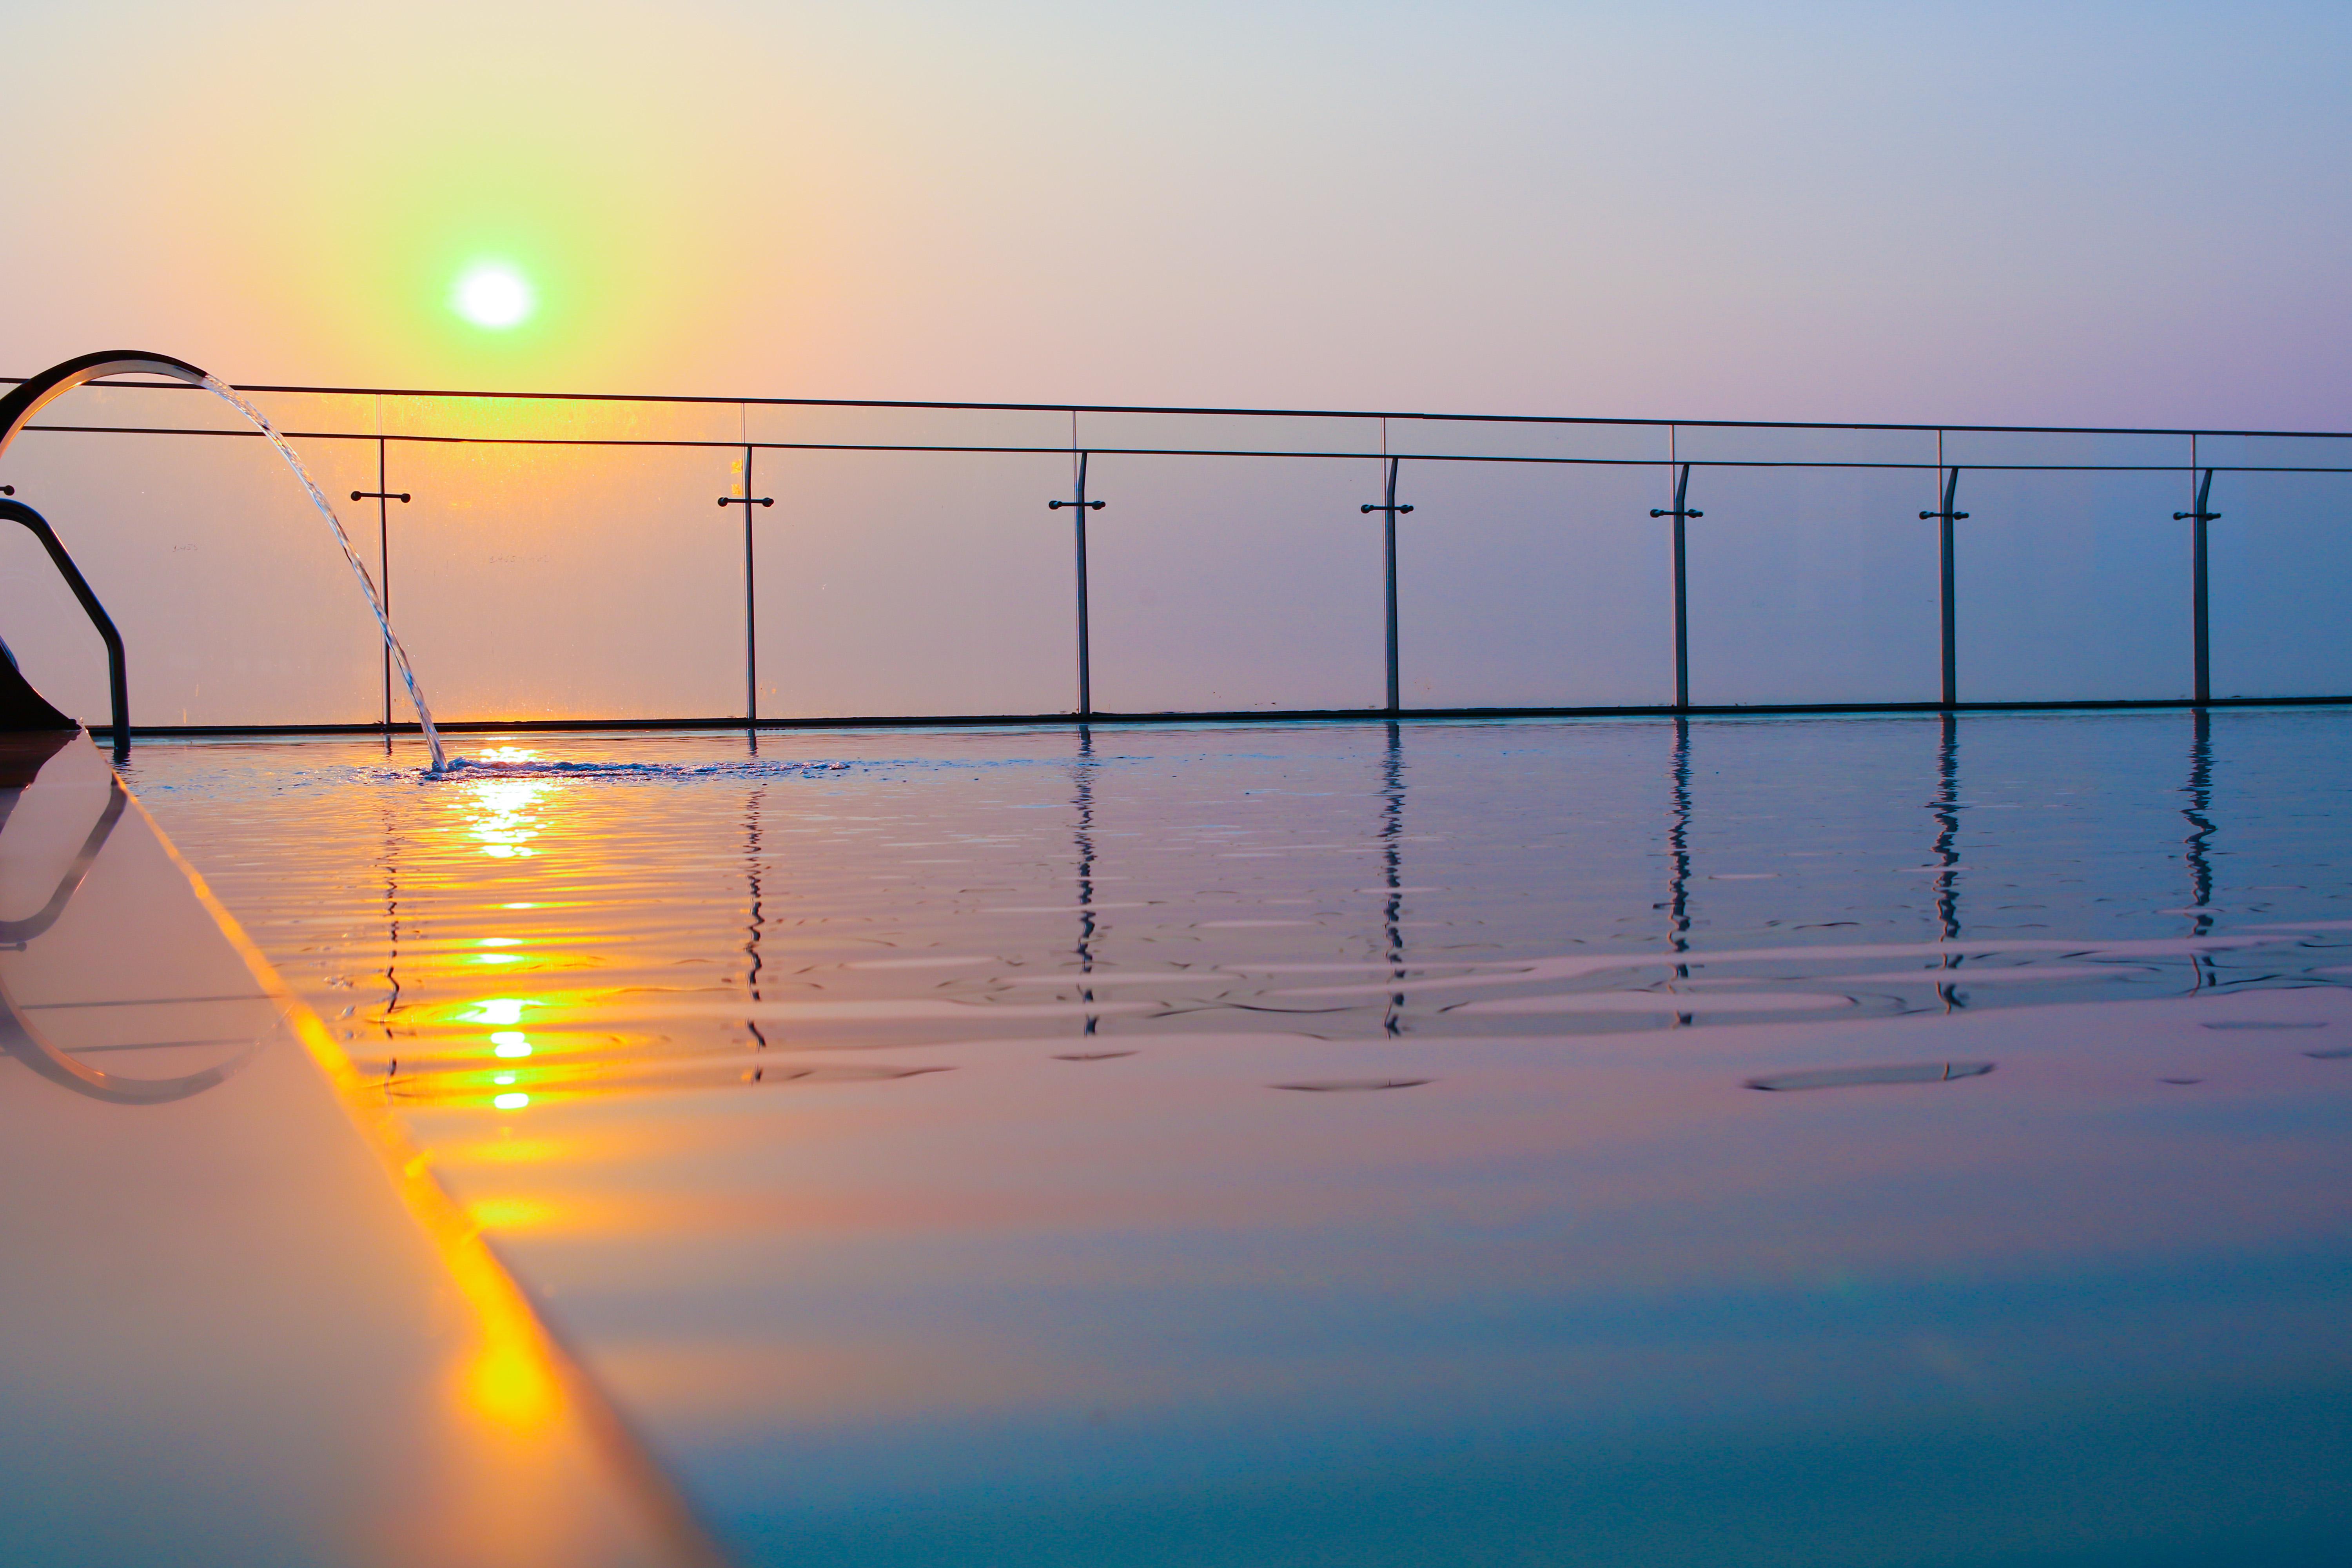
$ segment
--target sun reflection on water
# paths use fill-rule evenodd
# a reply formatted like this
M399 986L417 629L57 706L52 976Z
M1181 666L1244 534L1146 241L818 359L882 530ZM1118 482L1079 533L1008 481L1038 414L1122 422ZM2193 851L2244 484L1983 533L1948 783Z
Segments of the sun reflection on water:
M524 858L537 854L530 843L541 837L545 826L536 807L553 788L553 781L528 779L467 778L457 793L459 810L467 815L464 836L481 845L480 853L493 858ZM516 765L536 761L539 753L519 746L488 747L476 760L489 765Z

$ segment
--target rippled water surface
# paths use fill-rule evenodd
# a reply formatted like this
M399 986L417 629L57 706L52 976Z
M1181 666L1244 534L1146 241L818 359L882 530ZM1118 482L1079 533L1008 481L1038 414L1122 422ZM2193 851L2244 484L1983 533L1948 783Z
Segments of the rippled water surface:
M128 773L139 796L385 1094L589 1365L746 1560L774 1563L2099 1562L2342 1560L2352 1350L2340 1304L2352 1279L2352 825L2339 807L2352 715L2279 711L1198 728L528 737L429 780L415 748L365 741L142 745Z

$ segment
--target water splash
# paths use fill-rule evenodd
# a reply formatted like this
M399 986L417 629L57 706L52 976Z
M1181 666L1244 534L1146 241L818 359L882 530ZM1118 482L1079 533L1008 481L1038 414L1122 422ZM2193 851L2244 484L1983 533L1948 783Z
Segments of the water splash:
M237 410L276 447L325 520L366 597L415 710L431 755L431 773L440 775L450 764L405 649L394 631L379 589L328 500L289 444L262 413L218 378L206 374L202 384Z

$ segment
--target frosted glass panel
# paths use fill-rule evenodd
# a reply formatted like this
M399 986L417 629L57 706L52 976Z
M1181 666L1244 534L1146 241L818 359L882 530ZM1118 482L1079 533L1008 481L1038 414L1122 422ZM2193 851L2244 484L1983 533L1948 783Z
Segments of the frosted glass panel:
M1673 699L1671 554L1666 524L1647 517L1659 486L1659 469L1621 466L1407 460L1400 468L1400 498L1417 509L1400 521L1402 685L1408 707L1536 707L1670 703Z
M1384 700L1384 596L1380 517L1361 514L1360 504L1381 499L1381 468L1377 459L1102 456L1092 458L1088 492L1109 502L1089 521L1093 584L1094 698L1097 709L1125 711L1378 707Z
M1933 702L1940 693L1937 533L1916 515L1932 500L1933 472L1857 468L1698 468L1691 475L1687 503L1706 515L1688 523L1691 697L1693 704ZM1664 468L1654 471L1653 505L1671 505L1671 486Z
M1047 500L1069 493L1067 454L762 451L756 456L756 489L777 502L758 511L761 711L763 717L1013 714L1071 710L1075 688L1074 584L1066 512L1048 512Z
M2169 518L2187 505L2186 472L2034 472L1965 469L1958 486L1958 509L1971 514L1955 528L1960 698L1966 701L2080 700L2177 698L2190 694L2192 676L2190 542L2188 524Z

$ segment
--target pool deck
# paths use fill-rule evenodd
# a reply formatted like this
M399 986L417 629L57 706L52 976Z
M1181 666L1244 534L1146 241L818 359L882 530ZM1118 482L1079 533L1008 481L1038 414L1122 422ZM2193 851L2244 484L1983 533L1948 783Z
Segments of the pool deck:
M12 1564L638 1564L716 1562L717 1554L677 1496L546 1330L505 1268L355 1081L314 1013L294 997L118 781L85 734L0 737L0 1169L14 1200L0 1210L0 1505Z

